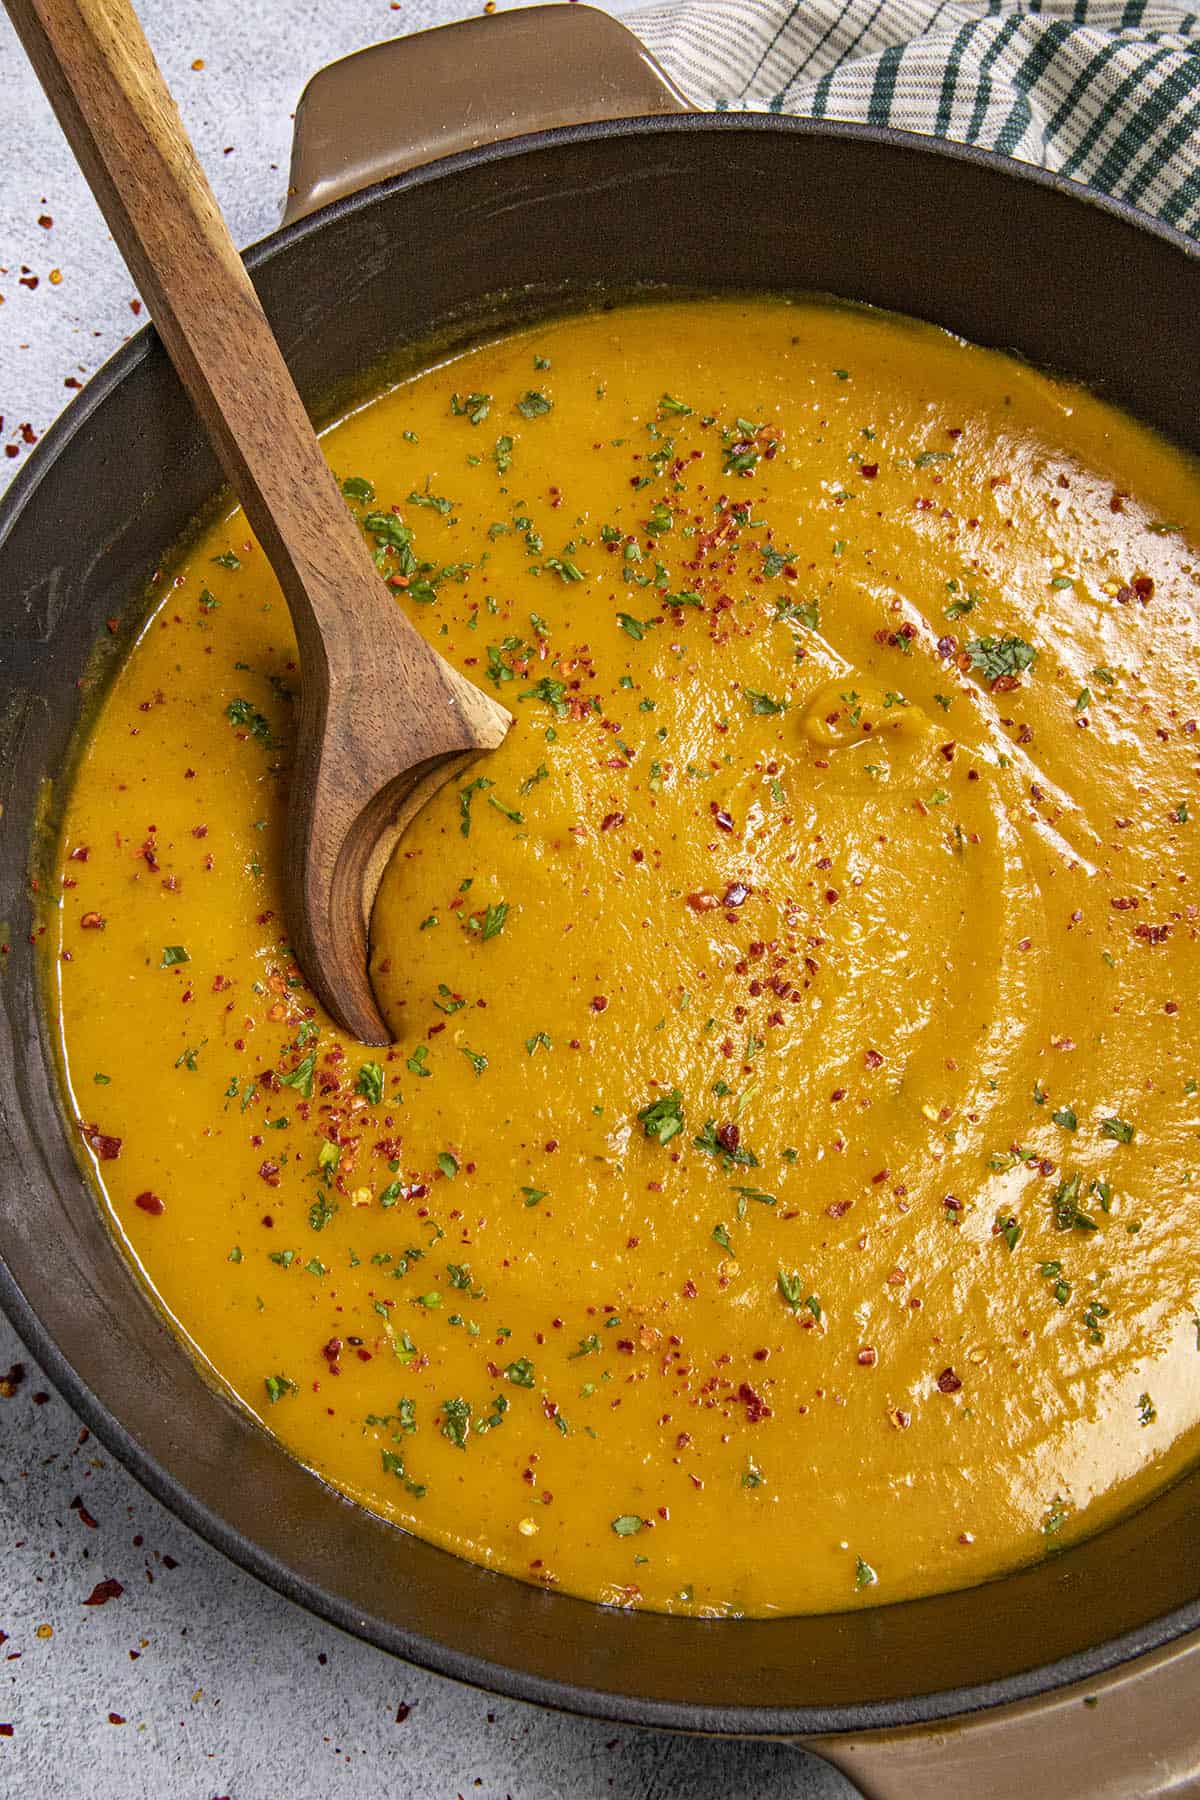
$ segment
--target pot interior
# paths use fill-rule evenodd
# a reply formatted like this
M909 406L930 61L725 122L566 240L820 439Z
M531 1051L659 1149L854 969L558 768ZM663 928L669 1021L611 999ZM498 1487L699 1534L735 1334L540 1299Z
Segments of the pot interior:
M40 1008L35 878L48 870L78 727L143 620L145 588L167 551L217 501L221 476L162 351L147 332L108 366L43 443L0 514L0 792L5 828L0 907L9 949L0 978L1 1297L36 1355L101 1437L161 1498L243 1565L348 1629L437 1670L527 1698L631 1720L704 1730L813 1732L919 1722L1083 1677L1200 1624L1200 1470L1112 1529L1044 1563L982 1588L842 1615L719 1623L608 1610L501 1578L394 1530L323 1485L223 1395L164 1324L110 1232L73 1154L74 1125L61 1113L54 1026ZM1068 187L972 153L936 149L901 135L767 118L689 117L578 128L463 156L344 201L261 246L249 261L305 401L324 420L415 354L610 295L649 290L817 290L910 313L1076 378L1198 452L1200 266L1193 246Z

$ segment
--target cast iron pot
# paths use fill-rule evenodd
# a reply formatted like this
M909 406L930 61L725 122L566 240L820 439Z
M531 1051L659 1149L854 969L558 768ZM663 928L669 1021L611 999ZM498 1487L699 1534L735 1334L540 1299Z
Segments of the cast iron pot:
M105 367L40 444L0 510L0 935L9 941L0 982L0 1299L33 1353L97 1435L162 1501L245 1568L336 1624L427 1667L510 1695L634 1723L734 1734L851 1734L931 1724L1094 1679L1149 1651L1174 1664L1182 1637L1200 1626L1200 1470L1112 1529L1035 1567L974 1590L831 1616L708 1622L606 1609L488 1572L401 1533L347 1501L299 1464L200 1371L138 1284L77 1161L78 1133L59 1082L54 1021L43 1012L35 881L50 892L55 830L82 711L139 629L149 577L220 491L216 463L152 331L145 330ZM893 132L768 116L687 114L635 42L605 15L558 7L452 27L367 52L317 77L300 112L291 211L344 194L255 247L247 261L301 391L318 419L327 418L394 352L638 290L819 290L910 313L1079 379L1192 449L1200 451L1200 258L1190 241L1075 186L1013 163ZM496 133L508 136L347 193L374 175ZM548 118L603 119L513 137Z

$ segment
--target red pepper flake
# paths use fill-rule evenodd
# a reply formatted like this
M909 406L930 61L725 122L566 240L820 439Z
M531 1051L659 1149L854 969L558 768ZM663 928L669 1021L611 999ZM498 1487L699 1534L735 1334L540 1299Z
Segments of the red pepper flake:
M962 1387L962 1382L953 1369L949 1367L941 1372L937 1379L937 1386L940 1392L947 1394L958 1392Z
M604 831L620 826L625 822L625 815L621 812L613 812L605 816L601 825L601 830Z
M98 1529L98 1521L92 1516L79 1495L76 1495L69 1503L69 1509L78 1512L81 1523L90 1528Z
M278 1187L280 1183L280 1175L279 1166L268 1160L264 1160L259 1166L258 1173L261 1179L270 1186Z
M116 1726L126 1724L125 1717L114 1711L110 1711L107 1716L109 1724Z
M1170 924L1152 925L1143 923L1135 927L1134 935L1150 945L1160 945L1166 941L1170 934L1171 928Z
M10 1723L0 1723L0 1736L11 1738L14 1734L14 1726Z
M81 1122L80 1128L85 1142L99 1160L115 1160L121 1155L122 1139L102 1133L96 1125L89 1125Z
M839 891L833 888L829 888L825 890L824 897L827 904L832 905L837 903L840 897Z
M150 1190L146 1190L135 1196L135 1205L140 1209L153 1216L161 1216L165 1209L163 1200Z
M869 1346L863 1346L857 1353L856 1361L861 1367L874 1367L878 1359L876 1348Z
M97 1582L90 1595L81 1603L86 1606L100 1606L105 1604L110 1600L120 1597L124 1591L122 1584L113 1578L108 1578Z
M602 1013L607 1009L608 1003L607 997L601 995L593 996L591 1003L591 1009L597 1013Z
M734 831L734 820L727 810L721 808L713 801L710 805L710 810L718 829L728 832Z
M1136 897L1112 897L1109 904L1113 909L1121 911L1137 909L1140 903Z
M411 1703L401 1701L397 1708L395 1720L396 1724L403 1724L410 1716L412 1709Z
M86 863L89 859L90 853L90 847L87 845L78 845L70 852L68 860L78 861Z
M873 1049L868 1049L864 1055L864 1066L869 1069L877 1069L883 1066L884 1058L879 1052Z
M722 903L716 895L708 892L695 892L687 896L687 905L696 912L705 912L718 908Z
M759 1422L763 1419L771 1416L771 1409L760 1396L746 1382L742 1382L738 1389L737 1398L745 1405L747 1422L751 1424Z
M871 463L860 465L860 472L865 479L873 480L878 476L878 463Z
M97 911L88 911L81 916L80 923L81 929L88 930L104 930L106 926L106 919Z
M737 907L742 905L752 892L750 887L740 882L735 882L728 885L721 904L727 907Z
M721 1125L716 1132L716 1138L722 1149L732 1155L737 1149L740 1142L740 1128L736 1123L730 1122Z

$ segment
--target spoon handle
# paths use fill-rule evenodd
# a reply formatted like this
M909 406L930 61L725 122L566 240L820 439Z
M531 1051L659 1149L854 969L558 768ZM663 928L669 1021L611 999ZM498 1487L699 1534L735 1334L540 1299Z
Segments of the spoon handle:
M350 639L382 597L377 571L317 443L306 411L129 0L4 0L10 16L179 374L283 588L295 625L306 677L318 682L329 673L329 652ZM413 641L414 671L428 665L415 628L402 621Z

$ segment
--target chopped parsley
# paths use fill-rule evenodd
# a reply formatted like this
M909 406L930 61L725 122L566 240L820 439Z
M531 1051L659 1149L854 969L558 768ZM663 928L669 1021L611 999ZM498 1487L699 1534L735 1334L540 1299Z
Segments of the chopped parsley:
M637 1119L643 1125L645 1137L662 1145L666 1145L684 1129L684 1119L681 1090L673 1089L670 1093L650 1103L638 1112Z
M460 1397L442 1401L442 1435L458 1448L465 1449L471 1417L471 1404Z
M1001 638L985 637L972 640L964 646L970 661L971 667L993 682L1003 677L1017 677L1032 666L1038 654L1034 648L1017 636L1006 636Z
M791 564L796 560L797 553L789 551L781 551L771 546L765 546L760 549L763 560L762 574L769 579L776 578Z
M1057 1186L1052 1198L1055 1225L1060 1230L1076 1230L1093 1231L1097 1229L1096 1221L1078 1205L1082 1176L1077 1172Z
M236 698L229 703L225 714L236 729L244 729L265 748L274 748L274 743L269 720L245 698Z
M502 901L488 903L482 915L473 915L468 922L469 929L479 932L482 940L486 942L498 935L503 929L509 913L509 903Z
M758 1159L749 1148L741 1144L735 1128L722 1127L719 1133L715 1120L709 1119L705 1123L702 1133L693 1139L694 1147L717 1158L727 1171L734 1166L758 1167Z
M316 1049L310 1049L292 1070L276 1074L280 1086L294 1088L306 1099L311 1099L313 1092L316 1057Z
M493 396L487 393L473 392L464 396L454 393L451 398L451 411L454 416L466 416L473 426L477 426L488 416Z
M743 689L751 713L757 715L780 715L787 711L787 703L773 698L764 692L747 689Z
M780 1296L795 1314L803 1308L809 1311L813 1318L820 1322L822 1315L821 1303L813 1293L804 1294L804 1286L798 1271L788 1272L781 1268L777 1272L777 1288Z
M372 1105L377 1106L382 1103L384 1091L384 1072L381 1064L374 1062L369 1062L360 1066L357 1077L355 1091Z
M323 1230L332 1218L336 1210L336 1202L332 1201L324 1193L320 1193L309 1208L309 1223L312 1230L317 1231Z
M642 621L623 611L619 611L616 616L621 629L637 641L643 641L647 631L653 628L655 621L651 619Z

